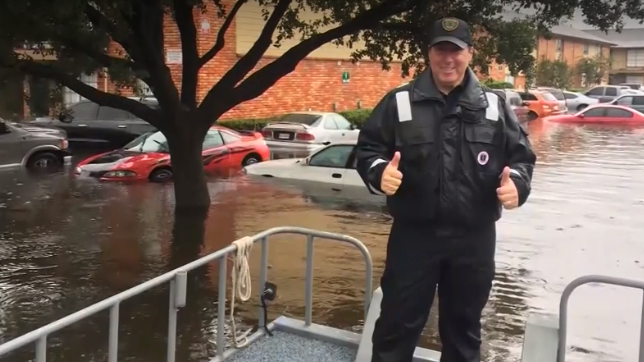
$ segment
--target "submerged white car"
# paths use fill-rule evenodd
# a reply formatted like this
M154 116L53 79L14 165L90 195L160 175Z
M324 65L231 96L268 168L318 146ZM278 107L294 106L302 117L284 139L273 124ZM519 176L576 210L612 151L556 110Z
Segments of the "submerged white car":
M373 203L384 203L384 196L371 194L360 177L356 169L356 160L355 155L356 141L351 142L340 142L326 146L316 151L306 158L272 160L250 165L243 169L243 173L254 179L261 179L276 185L294 186L313 196L329 197L346 200Z

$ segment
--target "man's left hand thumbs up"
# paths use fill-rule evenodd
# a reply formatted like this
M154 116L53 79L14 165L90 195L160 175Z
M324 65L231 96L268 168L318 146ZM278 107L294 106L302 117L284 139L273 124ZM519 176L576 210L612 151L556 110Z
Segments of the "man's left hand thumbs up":
M518 207L518 192L516 187L514 183L510 177L510 171L509 167L505 167L502 172L500 180L499 188L497 188L497 196L499 201L505 209L513 209Z

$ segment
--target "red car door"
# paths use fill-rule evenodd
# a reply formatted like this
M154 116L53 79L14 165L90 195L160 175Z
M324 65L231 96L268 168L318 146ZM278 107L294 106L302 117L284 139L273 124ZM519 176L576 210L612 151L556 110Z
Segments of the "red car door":
M202 150L203 163L205 172L210 174L214 173L219 174L226 174L230 164L229 160L230 156L229 148L225 146L221 135L218 130L214 129L209 130L204 139L202 146Z

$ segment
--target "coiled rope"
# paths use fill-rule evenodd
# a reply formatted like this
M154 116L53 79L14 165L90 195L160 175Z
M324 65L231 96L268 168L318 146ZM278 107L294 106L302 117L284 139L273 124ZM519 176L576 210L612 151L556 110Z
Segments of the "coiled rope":
M244 237L233 242L237 249L233 257L232 280L232 294L230 304L230 319L232 330L232 334L233 342L236 348L244 348L249 342L247 337L251 333L252 328L238 335L234 315L236 297L242 302L250 300L252 293L252 284L249 263L250 254L254 244L252 237Z

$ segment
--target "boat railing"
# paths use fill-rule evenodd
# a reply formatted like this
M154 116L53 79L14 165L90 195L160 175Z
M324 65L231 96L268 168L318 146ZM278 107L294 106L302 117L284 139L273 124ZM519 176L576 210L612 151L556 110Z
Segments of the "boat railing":
M565 362L567 348L566 344L568 311L568 304L571 294L580 286L592 283L606 284L630 288L641 289L644 293L644 282L640 281L614 277L598 275L589 275L575 279L566 286L561 297L559 310L558 343L556 362ZM644 300L642 306L642 312L640 328L640 334L639 355L638 362L644 362Z
M31 343L36 343L35 362L47 362L47 339L49 335L104 310L109 309L108 362L118 362L118 347L119 307L120 303L153 288L169 282L170 286L169 299L169 315L167 339L167 362L174 362L176 353L177 321L177 311L186 305L187 273L216 260L226 260L225 257L237 250L237 246L233 244L164 274L147 281L35 330L0 345L0 356L16 350ZM364 311L366 317L372 297L372 259L366 246L357 239L346 235L319 231L304 228L287 226L269 229L252 236L253 243L259 242L261 246L261 253L258 285L260 298L267 280L268 260L268 237L279 234L297 234L306 236L305 307L304 325L309 327L312 322L313 270L313 239L322 239L338 241L354 245L360 252L365 262ZM225 338L225 316L227 273L227 262L219 262L217 326L216 353L220 360L226 359ZM264 309L260 306L258 310L258 332L248 337L249 341L258 338L264 326Z

